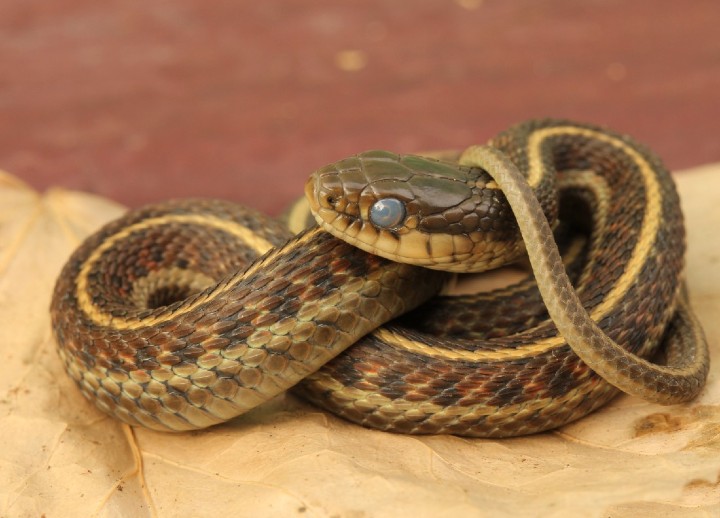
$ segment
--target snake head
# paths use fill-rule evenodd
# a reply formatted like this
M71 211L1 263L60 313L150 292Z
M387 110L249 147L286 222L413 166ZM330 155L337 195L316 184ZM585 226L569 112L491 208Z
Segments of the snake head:
M517 226L502 194L486 172L480 169L459 166L454 163L410 155L399 155L385 151L369 151L326 166L313 173L306 184L306 193L313 215L322 228L337 237L366 251L395 261L452 271L480 271L499 266L517 257L522 250L518 237Z

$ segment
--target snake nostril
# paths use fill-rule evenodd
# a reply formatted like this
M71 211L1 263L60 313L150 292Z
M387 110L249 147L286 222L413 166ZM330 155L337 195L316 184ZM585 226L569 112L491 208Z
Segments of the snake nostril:
M321 197L322 203L328 208L338 209L336 208L340 200L339 196L332 192L324 193Z

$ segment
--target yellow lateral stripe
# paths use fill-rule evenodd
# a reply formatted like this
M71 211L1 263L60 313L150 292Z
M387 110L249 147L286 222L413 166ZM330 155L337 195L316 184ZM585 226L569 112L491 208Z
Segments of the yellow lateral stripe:
M547 409L548 402L552 401L553 405L560 407L574 401L584 400L588 395L598 390L598 385L591 383L584 383L565 393L552 398L533 399L519 403L511 403L500 405L491 405L486 401L468 405L456 405L446 406L428 401L423 401L419 403L411 402L403 398L391 400L375 391L355 386L347 386L329 374L321 370L308 377L309 382L331 392L334 398L346 401L361 401L370 399L381 402L377 405L384 410L398 409L400 413L406 413L411 409L417 409L431 421L437 416L444 420L449 416L475 416L476 420L484 416L496 415L500 412L509 416L522 413L540 412ZM605 388L600 390L600 394L616 390L602 380L599 384Z
M662 207L660 185L653 169L641 154L618 138L591 129L568 126L541 129L532 134L528 143L529 178L539 179L542 175L541 146L544 139L563 134L574 134L596 139L607 143L619 149L632 158L638 167L645 186L646 202L641 227L640 236L625 270L604 299L589 315L596 323L606 316L626 293L638 277L656 238L659 228ZM521 348L498 351L468 351L442 348L437 346L430 347L383 329L374 331L374 336L400 348L416 353L432 357L481 362L494 362L526 358L545 353L554 348L565 344L565 340L560 335L541 340Z

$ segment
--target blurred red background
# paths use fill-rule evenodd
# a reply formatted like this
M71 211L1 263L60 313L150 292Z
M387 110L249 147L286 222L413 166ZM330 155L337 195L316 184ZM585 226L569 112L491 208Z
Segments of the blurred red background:
M720 160L720 39L717 27L720 5L716 0L675 1L479 0L354 0L173 1L3 0L0 8L0 166L40 190L54 185L94 192L131 206L172 197L207 196L232 199L275 214L299 194L309 171L344 156L375 147L401 152L460 147L483 141L512 123L538 116L564 117L602 124L632 135L657 151L673 170Z

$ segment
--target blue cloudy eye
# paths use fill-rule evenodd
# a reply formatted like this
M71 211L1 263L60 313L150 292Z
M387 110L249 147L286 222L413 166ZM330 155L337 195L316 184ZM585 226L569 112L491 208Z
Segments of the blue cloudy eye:
M375 202L370 209L369 217L371 222L378 227L385 228L395 227L401 223L405 217L405 208L403 202L394 198L381 199Z

